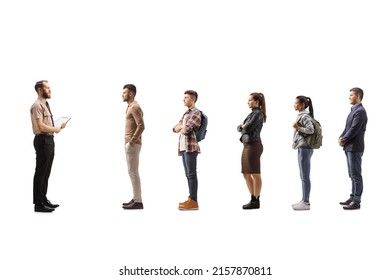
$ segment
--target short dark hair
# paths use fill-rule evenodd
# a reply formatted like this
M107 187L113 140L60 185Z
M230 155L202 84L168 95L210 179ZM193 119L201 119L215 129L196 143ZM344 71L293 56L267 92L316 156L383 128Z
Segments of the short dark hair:
M364 99L363 98L364 93L362 89L357 87L352 88L350 91L353 91L356 95L360 97L360 100Z
M133 92L135 96L136 94L136 86L132 84L127 84L123 86L123 89L128 89L128 91Z
M37 82L36 81L35 88L34 86L36 92L38 93L38 89L41 88L43 88L43 83L48 82L47 80L41 80Z
M197 101L198 97L198 95L196 91L192 90L187 90L183 93L186 94L187 94L191 96L195 99L195 103Z

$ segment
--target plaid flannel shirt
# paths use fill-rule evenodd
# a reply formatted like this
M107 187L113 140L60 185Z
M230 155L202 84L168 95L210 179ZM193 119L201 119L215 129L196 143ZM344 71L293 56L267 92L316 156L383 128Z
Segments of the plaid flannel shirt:
M201 115L200 111L196 108L195 107L193 108L188 110L182 117L179 123L183 125L184 131L180 133L185 137L185 144L186 152L196 152L200 153L200 148L196 139L196 132L199 128L201 124ZM179 140L178 148L178 152L179 156L181 155L180 146L180 142ZM185 123L183 124L183 119L187 119ZM188 118L191 117L190 119Z

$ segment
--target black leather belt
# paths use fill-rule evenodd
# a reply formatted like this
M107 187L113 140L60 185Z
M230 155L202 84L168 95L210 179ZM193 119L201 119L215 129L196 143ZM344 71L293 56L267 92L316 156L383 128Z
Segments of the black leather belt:
M34 136L39 137L52 137L55 135L47 134L37 134Z

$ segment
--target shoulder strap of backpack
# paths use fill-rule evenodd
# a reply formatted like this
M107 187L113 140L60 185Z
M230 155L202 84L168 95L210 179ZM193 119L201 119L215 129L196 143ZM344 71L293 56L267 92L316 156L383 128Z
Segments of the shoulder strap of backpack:
M302 121L303 117L306 115L307 115L312 119L310 115L308 114L310 113L306 113L302 114L297 120L297 123L301 123L299 122Z
M304 115L310 116L309 117L310 119L313 124L314 129L315 129L315 125L313 121L313 119L310 115L309 113L305 113L303 114L298 118L297 123L298 123L302 120ZM306 134L302 132L298 131L300 132L297 133L305 138L310 135L312 134Z

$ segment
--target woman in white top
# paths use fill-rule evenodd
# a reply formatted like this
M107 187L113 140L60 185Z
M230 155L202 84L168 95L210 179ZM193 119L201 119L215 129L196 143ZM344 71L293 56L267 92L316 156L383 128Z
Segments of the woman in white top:
M314 115L312 101L309 97L303 96L297 96L294 105L294 109L299 112L296 121L293 125L294 130L293 143L292 148L298 150L298 162L300 173L301 180L302 184L302 197L301 201L292 205L293 210L310 210L310 202L309 200L311 187L310 176L311 158L313 153L313 149L306 143L305 137L309 134L313 134L315 130L311 118L314 118ZM306 110L308 107L308 111Z

